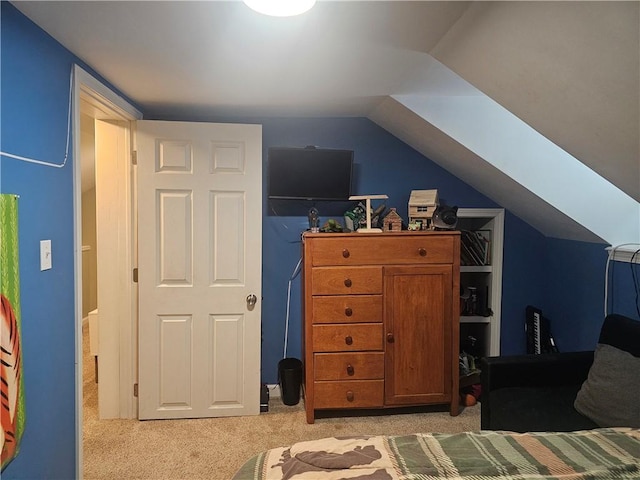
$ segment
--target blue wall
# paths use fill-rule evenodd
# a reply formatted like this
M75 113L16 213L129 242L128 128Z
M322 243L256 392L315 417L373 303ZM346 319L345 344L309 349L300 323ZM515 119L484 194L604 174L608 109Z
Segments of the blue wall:
M389 207L396 207L399 214L406 220L409 196L412 189L438 189L439 195L450 204L462 207L498 207L493 202L369 120L361 118L305 119L271 119L257 119L263 126L263 168L266 175L267 149L272 146L298 146L315 145L320 147L353 149L355 166L354 194L384 193L390 197L384 203ZM306 212L312 204L299 203L301 212L293 216L282 214L287 211L282 204L268 201L264 188L263 257L263 333L262 378L267 383L277 383L277 363L282 358L286 315L286 295L288 282L300 257L300 235L308 226ZM289 337L287 355L301 358L301 316L300 275L292 282L290 313ZM328 218L341 219L342 210L334 210L332 203L320 203L316 204L321 216L321 224Z
M503 277L501 339L501 354L507 355L524 353L526 349L526 339L524 329L526 305L533 305L545 310L546 305L544 288L546 239L536 230L511 213L506 211L505 216L504 249L503 254Z
M591 349L597 342L601 324L604 317L604 285L607 254L604 245L555 239L548 239L546 243L548 252L546 261L545 288L546 307L544 313L550 320L556 342L561 351ZM582 279L589 279L588 283Z
M19 193L23 355L27 423L20 454L2 473L3 479L75 478L75 423L73 220L73 160L71 156L62 170L33 165L2 157L0 187L3 193ZM524 310L527 304L537 304L551 320L555 334L562 351L592 348L602 321L605 253L602 245L548 239L508 211L505 218L502 353L524 353ZM73 62L91 70L6 2L1 3L1 149L15 154L62 162L66 136L69 76ZM265 119L254 119L263 125L264 162L268 146L319 146L354 149L357 163L355 193L387 193L387 206L396 206L404 219L410 190L437 188L442 199L462 207L496 207L494 203L367 119ZM306 215L267 202L265 189L263 208L263 381L276 382L277 362L282 357L287 283L300 255L300 232L307 227ZM617 264L611 275L615 290L612 309L637 318L629 264ZM300 357L300 277L293 280L288 355ZM39 240L52 239L54 269L40 273L39 269ZM326 205L318 205L323 219L337 214ZM230 121L234 119L200 118L197 120Z
M26 426L19 454L3 473L3 478L75 478L75 365L73 249L73 159L69 159L65 167L60 169L35 165L2 157L1 162L1 192L19 194L19 241L21 288L23 375L26 403ZM2 151L62 164L65 150L70 73L73 59L70 54L2 1L1 60L1 143ZM40 273L39 256L39 242L44 239L52 239L52 269Z
M0 192L19 195L19 242L21 289L23 376L26 404L26 425L19 454L2 473L2 479L76 478L75 391L75 317L74 294L73 179L72 137L69 156L64 168L45 167L4 157L0 158ZM0 147L4 152L60 164L64 161L66 140L70 74L74 63L90 69L5 1L1 1L1 44ZM40 272L39 241L50 238L52 245L52 269Z

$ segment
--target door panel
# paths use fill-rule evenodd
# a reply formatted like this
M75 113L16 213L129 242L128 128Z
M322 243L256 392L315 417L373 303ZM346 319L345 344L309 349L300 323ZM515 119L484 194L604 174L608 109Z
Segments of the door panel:
M245 222L244 213L246 209L244 192L210 192L210 216L213 220L210 235L211 242L209 246L213 260L212 264L213 268L210 272L210 283L220 285L242 285L244 281L244 253L246 249L245 240ZM231 250L224 248L227 243L237 245L237 249Z
M451 304L452 268L448 266L398 267L385 268L385 297L386 301L385 324L387 330L385 390L385 404L394 405L448 402L451 398L451 371L449 363L451 356L451 323L452 319Z
M252 294L261 299L261 163L261 127L257 125L239 125L144 121L137 124L139 200L139 275L140 307L139 415L141 419L164 418L191 418L217 416L258 414L260 378L260 302L250 306L246 299Z
M191 337L192 316L160 315L158 319L158 323L160 343L160 355L159 364L160 372L160 408L166 409L177 408L191 408L190 394L191 390L191 359L193 354L192 335Z
M193 216L192 199L192 191L183 191L157 190L158 199L157 203L159 218L156 228L156 245L158 245L159 267L158 271L159 275L158 284L163 286L176 285L192 285L193 277L192 253L193 237L192 225L191 221Z

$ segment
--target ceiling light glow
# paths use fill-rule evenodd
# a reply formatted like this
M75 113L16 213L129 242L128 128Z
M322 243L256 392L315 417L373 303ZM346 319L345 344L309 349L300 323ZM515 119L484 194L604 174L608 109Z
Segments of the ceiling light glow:
M299 15L311 9L317 1L315 0L243 0L245 4L255 11L266 15L283 17Z

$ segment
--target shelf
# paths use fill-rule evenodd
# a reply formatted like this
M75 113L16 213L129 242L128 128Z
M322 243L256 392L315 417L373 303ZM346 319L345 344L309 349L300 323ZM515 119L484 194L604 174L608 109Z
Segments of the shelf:
M457 228L462 231L475 232L488 232L483 237L489 240L488 265L460 265L460 284L465 290L475 286L477 297L477 309L468 311L491 311L492 316L468 315L461 315L459 322L462 333L476 337L479 356L496 356L500 354L500 337L502 294L502 272L504 229L504 209L493 209L459 208L457 213L458 217ZM477 263L469 259L469 246L467 246L467 255L461 255L461 262L465 257L466 263ZM464 301L461 294L461 312L464 311ZM474 240L470 236L468 240Z
M460 323L480 323L487 324L491 323L491 317L477 316L469 316L463 315L465 316L460 316Z
M493 267L491 265L479 266L465 266L461 265L460 268L460 272L463 273L490 273L493 271Z

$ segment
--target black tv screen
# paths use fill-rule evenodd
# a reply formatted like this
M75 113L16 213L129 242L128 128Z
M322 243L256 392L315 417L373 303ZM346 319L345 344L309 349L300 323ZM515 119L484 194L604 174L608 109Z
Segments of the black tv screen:
M353 162L353 150L325 149L309 147L304 148L284 147L271 147L268 152L268 198L273 199L306 200L321 200L346 201L351 194L351 186Z

